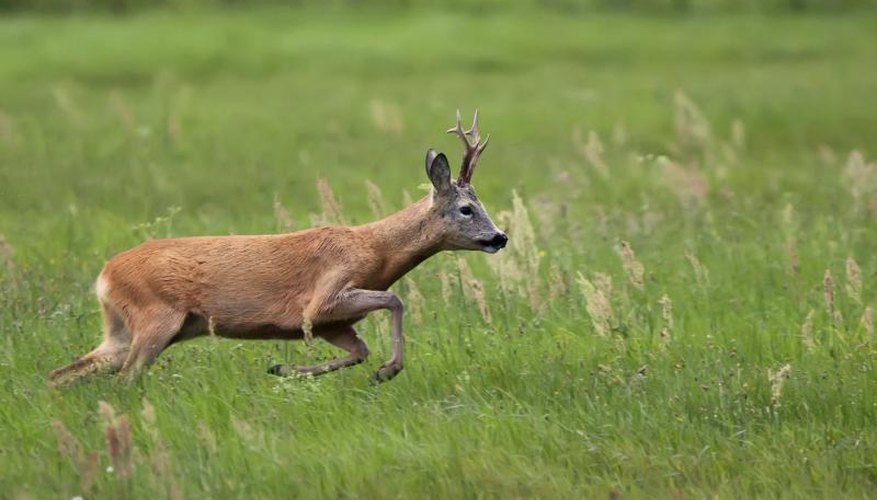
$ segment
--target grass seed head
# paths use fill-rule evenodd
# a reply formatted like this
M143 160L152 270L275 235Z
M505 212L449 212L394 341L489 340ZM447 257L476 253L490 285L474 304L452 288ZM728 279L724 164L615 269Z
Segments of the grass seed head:
M812 330L815 311L810 310L807 315L801 327L801 335L802 341L808 352L813 352L815 348L815 341Z
M861 324L865 332L870 338L874 334L873 311L872 306L867 306L864 310L861 320Z
M603 179L608 179L610 174L608 166L603 158L604 148L603 144L595 130L591 130L588 134L588 138L586 142L582 139L582 131L577 127L573 129L573 143L579 153Z
M438 274L439 279L441 284L441 293L444 305L447 307L452 305L453 294L450 275L446 270L441 270Z
M406 304L413 323L419 327L423 325L423 312L425 300L414 280L409 277L405 277L404 280L407 290Z
M644 265L636 259L634 251L627 241L623 240L619 242L619 252L624 269L627 274L629 282L636 288L640 290L644 290Z
M368 196L368 203L375 218L379 219L385 216L388 212L388 211L381 189L374 183L369 180L365 180Z
M381 131L397 135L404 131L404 122L402 113L399 107L395 104L376 99L371 100L371 116L373 124Z
M768 369L768 380L770 384L771 398L771 402L774 407L779 407L782 394L783 387L785 380L789 378L791 370L791 364L786 364L775 372L771 369Z
M317 187L323 210L322 216L324 223L334 225L345 225L346 223L341 204L337 200L329 185L328 181L324 178L319 178L317 182Z
M273 201L273 210L278 232L291 231L295 228L295 224L290 212L282 203L278 194L275 193Z
M709 283L709 273L706 267L702 264L694 253L690 251L685 251L685 257L691 267L694 274L697 285L702 288L706 287Z
M586 309L596 333L602 337L608 337L611 332L611 319L612 315L611 302L611 297L604 294L606 290L606 281L600 288L579 272L577 280L586 302ZM609 288L611 291L611 280L609 280Z
M12 270L14 266L13 255L14 257L14 250L11 244L9 244L4 235L0 233L0 258L2 258L1 262L3 263L7 270Z
M464 295L467 299L474 301L477 305L479 312L486 324L492 324L492 317L487 303L485 291L482 283L476 279L467 261L461 256L457 256L457 264Z
M842 320L841 312L836 308L835 302L834 283L830 270L826 270L823 280L823 291L826 310L829 317L836 327L838 326Z
M861 296L862 292L862 286L861 271L857 263L852 257L848 257L845 264L846 277L845 290L848 297L857 304L862 304L862 300Z

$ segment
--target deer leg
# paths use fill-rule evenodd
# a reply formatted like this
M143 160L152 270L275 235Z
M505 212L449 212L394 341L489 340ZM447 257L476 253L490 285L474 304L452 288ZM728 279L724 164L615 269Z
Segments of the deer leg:
M131 336L125 325L123 320L108 303L101 302L104 327L104 340L96 349L80 357L70 364L52 371L49 375L49 385L56 387L66 384L83 377L105 371L116 372L121 368L126 358L131 340Z
M397 296L389 292L358 289L349 289L339 294L327 304L321 306L316 316L317 322L341 321L361 318L370 313L382 309L390 310L392 317L392 354L390 359L382 365L375 375L375 380L379 382L388 381L397 375L403 368L404 341L402 333L402 326L403 304Z
M132 380L157 358L160 353L169 345L171 341L179 332L182 327L186 314L175 310L163 308L159 311L152 311L140 313L140 317L149 319L142 320L140 325L134 327L134 334L128 355L121 370L120 375L126 381Z
M367 345L359 336L353 327L345 327L345 328L319 334L322 338L331 344L346 350L349 354L343 357L334 359L320 364L304 367L289 365L276 365L268 369L268 373L280 376L299 375L320 375L362 363L369 356L369 350Z

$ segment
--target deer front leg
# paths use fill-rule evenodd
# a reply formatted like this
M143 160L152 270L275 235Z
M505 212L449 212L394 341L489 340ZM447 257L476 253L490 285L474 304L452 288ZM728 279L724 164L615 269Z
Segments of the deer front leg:
M268 373L280 376L299 375L320 375L347 367L356 365L365 361L369 354L368 346L359 336L353 327L348 326L334 331L321 333L320 337L332 344L349 352L347 356L331 360L317 365L306 367L279 364L269 368Z
M388 381L397 375L403 368L403 345L402 324L403 304L397 296L390 292L359 289L348 289L339 294L327 304L320 308L321 312L317 314L314 323L359 319L376 310L385 309L390 311L392 315L392 354L390 359L382 365L374 377L376 381L381 382Z

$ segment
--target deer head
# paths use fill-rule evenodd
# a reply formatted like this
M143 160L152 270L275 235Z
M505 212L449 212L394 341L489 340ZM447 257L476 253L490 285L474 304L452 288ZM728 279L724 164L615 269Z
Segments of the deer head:
M426 171L434 189L431 213L438 221L439 231L442 236L443 248L447 250L480 250L490 253L496 253L505 246L508 240L507 236L496 227L479 200L471 183L471 177L478 160L487 145L489 137L482 142L478 130L478 113L476 109L472 127L468 130L463 129L458 109L456 126L446 132L458 135L464 146L462 165L457 179L452 181L449 163L445 155L429 148L425 162Z

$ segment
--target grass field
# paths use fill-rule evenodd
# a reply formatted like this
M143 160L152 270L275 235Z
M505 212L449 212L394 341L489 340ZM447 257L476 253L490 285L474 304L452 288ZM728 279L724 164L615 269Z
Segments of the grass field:
M17 16L0 19L0 418L0 498L145 498L155 496L199 498L624 497L874 497L877 493L877 352L873 314L877 284L877 150L877 32L874 14L825 17L709 17L565 16L531 12L464 14L261 10L62 18ZM408 363L399 378L377 387L368 378L389 354L388 317L377 313L360 327L374 354L367 364L315 379L279 379L264 373L275 362L311 363L337 354L324 345L206 338L172 347L141 380L127 387L106 376L54 391L46 386L45 374L98 344L101 327L92 282L107 258L150 237L279 232L337 219L360 224L422 195L424 151L433 145L457 159L459 144L444 133L458 107L468 116L477 105L492 141L473 180L498 225L508 230L512 246L497 256L439 254L393 288L407 303ZM338 215L316 188L321 177L344 209Z

